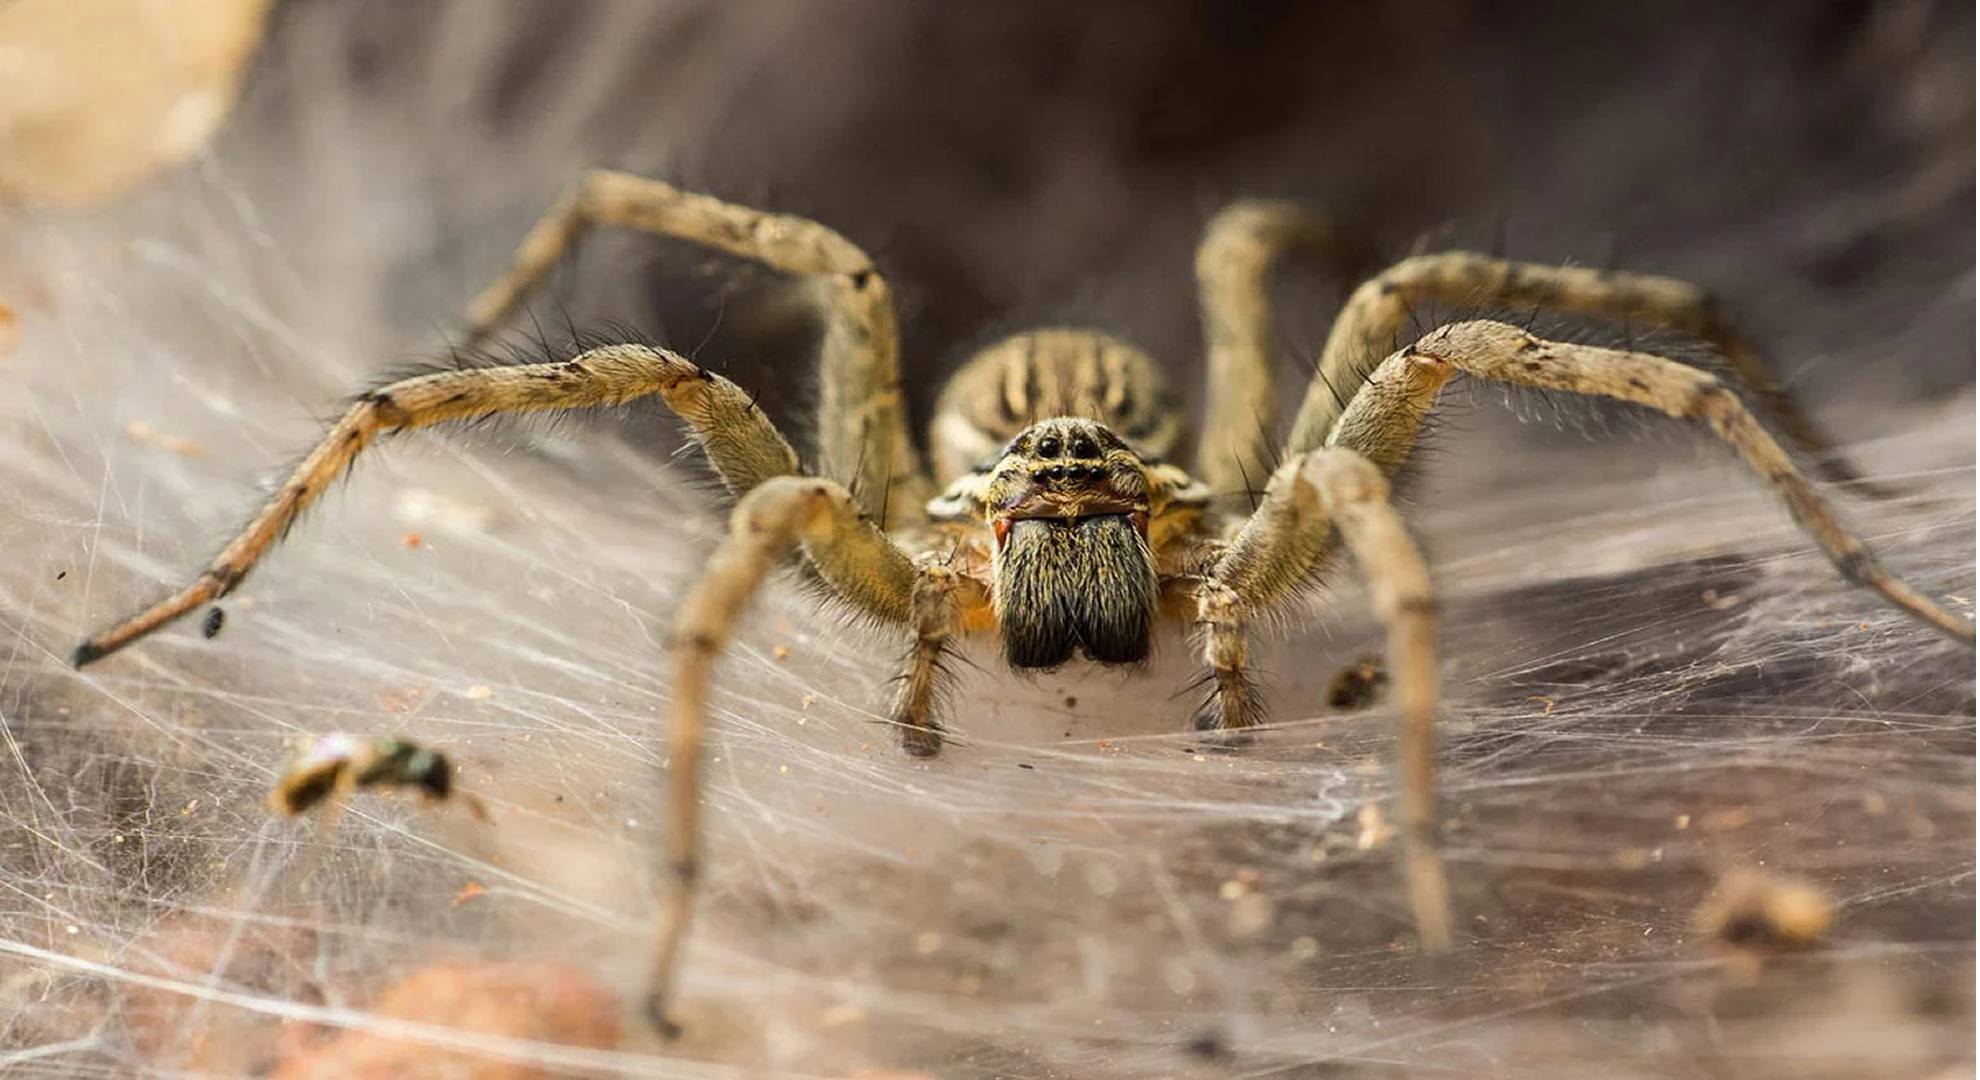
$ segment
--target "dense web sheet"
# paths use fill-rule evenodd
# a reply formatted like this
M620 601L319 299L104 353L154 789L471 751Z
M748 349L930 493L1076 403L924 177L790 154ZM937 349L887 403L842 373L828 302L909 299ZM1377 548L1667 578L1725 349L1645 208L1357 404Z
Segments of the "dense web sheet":
M1447 852L1461 945L1444 968L1425 968L1411 946L1384 810L1393 796L1391 719L1380 705L1353 713L1322 705L1329 681L1380 636L1347 580L1261 655L1276 723L1244 753L1201 753L1186 734L1188 649L1169 637L1149 670L1132 677L1071 670L1023 682L970 652L954 705L954 739L931 763L901 756L881 721L900 643L851 626L791 582L772 589L718 670L703 916L683 972L686 1039L663 1048L633 1022L658 868L668 694L664 640L675 603L723 526L724 512L693 465L638 450L612 426L499 433L469 443L415 437L369 457L234 597L222 632L203 641L193 619L78 674L62 661L89 630L187 579L319 431L337 401L419 339L377 283L434 228L423 206L287 190L234 168L238 145L110 212L21 218L0 258L0 298L21 314L24 336L0 359L0 1073L19 1076L244 1075L291 1063L343 1030L403 1036L492 1058L602 1074L664 1077L848 1076L863 1069L921 1069L942 1077L1920 1075L1971 1060L1974 884L1973 657L1846 588L1757 484L1703 440L1666 437L1660 421L1606 421L1567 453L1524 450L1495 389L1455 391L1457 417L1411 492L1445 604ZM1930 407L1859 418L1853 429L1900 433L1855 448L1907 495L1883 503L1843 499L1847 515L1898 572L1971 614L1975 565L1971 388ZM379 1005L391 986L431 964L535 961L521 978L598 982L571 1007L627 1008L622 1039L597 1034L592 1048L508 1034L450 1031ZM458 808L359 796L336 818L281 822L264 796L299 739L330 732L397 734L446 750L492 825ZM1840 905L1827 948L1752 972L1720 962L1692 913L1718 878L1739 866L1807 877ZM311 247L364 204L365 240Z

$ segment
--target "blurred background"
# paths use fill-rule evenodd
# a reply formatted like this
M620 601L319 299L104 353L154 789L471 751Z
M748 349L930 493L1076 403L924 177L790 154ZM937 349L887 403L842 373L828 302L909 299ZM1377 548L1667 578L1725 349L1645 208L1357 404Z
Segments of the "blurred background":
M1206 216L1235 195L1291 196L1337 212L1391 257L1418 247L1478 246L1545 261L1611 263L1693 277L1720 289L1833 424L1860 438L1880 430L1846 418L1970 385L1970 328L1973 128L1971 11L1932 3L1692 5L1191 3L918 5L889 3L561 4L336 4L280 6L235 138L272 142L265 166L383 189L419 205L442 205L427 244L387 269L392 327L441 319L504 261L515 238L580 166L621 167L826 221L875 251L905 299L905 344L919 407L970 348L1004 330L1059 319L1115 327L1170 359L1186 386L1198 340L1188 256ZM679 268L707 256L615 236L579 266L558 298L580 320L609 316L747 367L771 342L711 338L710 289L679 288ZM360 148L308 102L334 73L350 95L336 114L420 134ZM1289 304L1288 360L1311 359L1329 312ZM804 386L779 355L780 378L750 380L773 394ZM1875 342L1880 361L1871 372L1835 357ZM330 218L318 227L353 244L375 235ZM305 74L284 58L301 51L336 70Z
M459 313L561 186L585 166L614 166L828 223L875 254L897 293L917 433L944 375L998 334L1042 323L1096 324L1148 347L1193 403L1201 366L1190 255L1206 219L1233 197L1281 195L1334 211L1388 258L1450 246L1679 275L1715 289L1809 407L1904 498L1843 505L1898 570L1972 611L1974 11L1958 3L947 3L756 0L309 0L196 8L220 27L195 41L193 9L20 0L0 13L16 111L0 125L0 296L19 340L0 335L0 631L0 707L13 775L0 781L0 1070L23 1075L334 1075L352 1070L396 983L438 962L571 961L574 999L632 994L659 831L668 613L722 523L663 415L414 444L366 465L238 595L215 642L181 629L76 676L60 662L77 637L191 575L352 389L392 366L442 355ZM1201 761L1182 733L1190 658L1177 641L1143 678L968 676L950 753L910 764L875 724L897 642L846 632L793 589L766 598L724 674L708 921L688 966L690 1040L663 1048L636 1030L481 1023L501 1067L661 1076L841 1076L882 1068L944 1076L1971 1076L1973 660L1839 585L1760 488L1701 440L1623 411L1456 388L1411 500L1447 598L1452 871L1470 934L1453 970L1418 971L1380 828L1389 719L1323 708L1320 688L1375 640L1353 582L1266 654L1278 727L1255 754ZM685 246L600 232L539 301L542 327L651 335L728 372L795 432L809 425L812 325L785 282ZM458 754L497 827L371 802L321 832L266 823L259 799L298 734L351 729L417 736ZM1721 873L1752 863L1814 879L1843 906L1833 947L1747 976L1701 943L1692 913ZM1294 265L1278 285L1288 410L1349 284ZM64 98L57 84L129 92L121 105ZM65 18L86 28L64 52L40 44Z

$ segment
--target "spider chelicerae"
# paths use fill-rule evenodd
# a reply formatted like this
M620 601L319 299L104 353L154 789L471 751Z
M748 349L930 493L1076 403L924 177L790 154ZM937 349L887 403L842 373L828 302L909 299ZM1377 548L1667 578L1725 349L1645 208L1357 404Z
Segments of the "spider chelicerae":
M90 663L230 592L360 453L385 434L498 414L608 406L655 394L679 415L737 501L728 532L676 614L668 863L648 1006L663 1031L680 950L693 912L700 852L699 770L711 667L754 591L794 549L834 595L912 639L891 714L904 750L923 757L940 751L943 665L958 636L996 633L1013 668L1052 668L1078 656L1109 666L1142 662L1160 619L1192 624L1210 689L1194 726L1226 734L1259 725L1264 710L1247 658L1248 630L1317 586L1345 551L1357 565L1387 636L1385 664L1400 725L1400 829L1404 880L1422 949L1443 952L1453 935L1438 844L1436 609L1425 564L1390 502L1388 478L1404 463L1443 387L1454 375L1627 401L1707 425L1762 477L1843 576L1963 643L1975 629L1881 568L1745 406L1717 376L1658 355L1540 339L1502 321L1470 320L1437 327L1400 349L1394 344L1418 303L1557 310L1690 334L1715 347L1770 421L1801 451L1831 449L1701 288L1671 278L1524 263L1468 252L1415 255L1356 287L1336 319L1289 435L1273 455L1258 419L1273 414L1269 274L1292 248L1341 249L1327 221L1287 203L1240 201L1211 220L1196 256L1209 379L1206 412L1188 471L1166 460L1182 443L1183 423L1151 357L1123 340L1087 329L1042 329L1005 339L967 361L938 398L925 462L905 424L893 298L869 256L841 235L809 220L742 207L630 174L589 172L527 234L508 274L471 302L467 324L475 340L496 331L588 227L607 224L699 242L807 279L823 317L816 472L811 472L742 387L665 349L627 343L588 349L564 361L440 371L362 392L276 494L190 586L77 646L74 663ZM1231 512L1218 497L1270 477L1252 513ZM1820 457L1829 479L1856 479L1837 458Z

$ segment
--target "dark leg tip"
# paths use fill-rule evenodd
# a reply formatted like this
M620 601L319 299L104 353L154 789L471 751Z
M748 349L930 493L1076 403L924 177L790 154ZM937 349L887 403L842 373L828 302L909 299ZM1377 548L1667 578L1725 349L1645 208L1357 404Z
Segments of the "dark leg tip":
M943 739L940 731L933 728L914 726L903 726L901 740L903 751L913 757L925 759L932 758L939 754L943 744Z
M682 1028L667 1017L666 1012L664 995L656 993L648 996L646 1003L647 1018L655 1030L663 1040L671 1042L679 1039L683 1033Z
M92 640L84 640L73 649L69 656L71 666L78 669L102 657L108 651L101 648Z
M1419 941L1413 964L1415 977L1425 985L1448 985L1454 976L1454 963L1452 955L1447 951L1440 951L1424 948Z
M1207 752L1222 753L1234 752L1250 746L1255 742L1255 735L1245 728L1229 728L1222 726L1218 716L1212 712L1197 715L1194 728L1203 737L1198 741L1196 749Z

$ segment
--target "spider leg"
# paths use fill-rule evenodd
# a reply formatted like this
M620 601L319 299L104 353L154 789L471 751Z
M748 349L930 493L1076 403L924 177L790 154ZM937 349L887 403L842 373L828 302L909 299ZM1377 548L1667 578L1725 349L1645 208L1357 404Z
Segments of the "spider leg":
M794 546L802 544L816 567L837 586L852 578L873 597L869 609L895 623L909 622L915 589L915 566L860 510L847 490L832 481L814 478L774 478L746 494L732 512L730 530L679 609L676 620L677 673L672 688L670 766L672 826L668 842L667 889L662 901L649 985L648 1014L658 1029L670 1036L678 1031L666 1015L683 941L691 923L698 884L701 805L699 779L711 668L752 595Z
M1779 382L1757 348L1733 327L1715 299L1699 286L1668 277L1517 262L1468 251L1408 257L1357 288L1343 307L1330 332L1317 375L1307 391L1288 442L1287 457L1322 445L1370 372L1391 352L1415 305L1428 300L1455 306L1530 307L1578 313L1688 333L1707 341L1725 356L1737 383L1752 393L1764 418L1782 432L1791 446L1814 457L1816 471L1831 482L1860 484L1869 493L1889 490L1865 481L1859 472L1837 453L1837 443L1800 406Z
M1452 939L1448 894L1437 838L1438 810L1436 716L1439 680L1435 604L1426 564L1390 502L1388 483L1377 464L1351 449L1336 447L1312 451L1282 466L1272 477L1261 505L1210 572L1199 594L1199 621L1206 629L1205 657L1218 683L1210 719L1218 726L1255 723L1256 708L1243 667L1243 618L1285 599L1315 580L1343 541L1367 581L1372 609L1387 631L1386 658L1400 723L1399 760L1405 882L1422 949L1432 953L1448 952Z
M1208 222L1194 259L1205 338L1206 378L1205 419L1194 460L1196 475L1218 493L1243 490L1249 479L1271 474L1266 434L1277 412L1272 383L1275 336L1269 277L1280 256L1294 249L1315 251L1348 279L1373 268L1373 260L1330 219L1293 203L1247 199L1226 207Z
M1244 616L1249 608L1237 591L1213 574L1198 586L1196 621L1203 661L1209 669L1209 693L1195 715L1193 725L1197 731L1236 733L1257 725L1264 717L1263 701L1256 682L1248 669L1248 641Z
M1870 588L1890 604L1968 646L1975 642L1974 624L1951 613L1879 565L1866 545L1840 523L1831 508L1735 394L1713 375L1656 355L1542 340L1517 327L1481 319L1442 326L1385 360L1380 368L1404 367L1452 372L1461 371L1474 377L1585 395L1610 397L1646 406L1677 418L1702 421L1775 491L1796 521L1849 583ZM1337 436L1344 445L1360 430L1392 431L1397 424L1381 418L1382 402L1356 400L1341 419Z
M890 290L867 254L828 227L802 218L759 211L623 172L588 171L551 206L518 246L510 271L470 302L466 317L471 342L487 337L518 307L591 225L609 225L673 237L715 248L809 280L824 315L817 430L823 472L848 484L864 509L886 528L920 518L921 509L934 490L908 432L898 364L898 329Z
M942 747L941 727L935 713L950 673L944 664L965 603L979 608L989 606L990 598L982 584L941 563L927 561L918 567L912 593L912 608L916 639L910 653L907 670L901 675L892 714L905 752L916 757L933 757Z
M771 478L800 471L796 454L742 389L668 351L635 345L614 345L587 351L568 361L440 372L401 380L357 396L344 415L298 465L280 490L189 586L77 646L71 658L77 666L94 661L231 592L316 499L369 447L384 435L445 423L516 413L614 405L657 393L684 421L732 492L743 493Z

